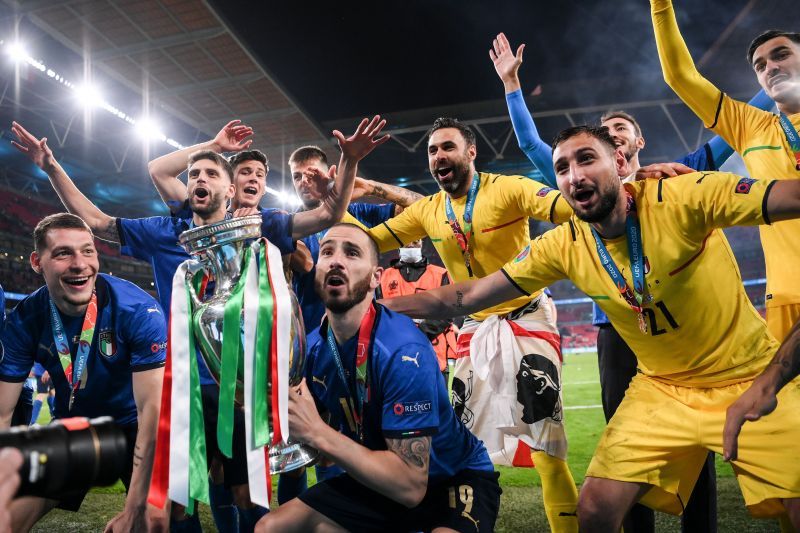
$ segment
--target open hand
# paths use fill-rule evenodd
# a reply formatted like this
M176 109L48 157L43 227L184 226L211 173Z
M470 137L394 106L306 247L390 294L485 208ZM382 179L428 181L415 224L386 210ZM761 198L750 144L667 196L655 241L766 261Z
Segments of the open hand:
M354 134L347 138L338 130L334 130L333 134L338 141L341 150L344 157L355 161L359 161L368 155L373 149L387 141L391 136L387 134L377 139L373 138L380 134L387 121L381 119L380 115L376 115L370 121L366 118L361 121Z
M747 421L755 421L775 410L777 406L777 400L774 388L770 386L766 380L756 378L748 389L733 403L727 408L726 419L723 432L723 459L727 461L735 461L738 456L738 437L743 425Z
M520 44L515 54L509 42L504 33L499 33L493 41L493 48L489 50L489 55L494 65L496 71L501 80L505 84L514 82L519 86L518 75L518 71L522 63L525 44Z
M221 152L238 152L246 149L251 146L253 140L247 138L253 135L254 131L251 127L241 124L241 120L232 120L219 131L212 142L219 148Z
M304 172L304 176L307 182L310 186L314 195L318 198L323 199L325 198L333 185L336 175L337 168L336 165L331 165L327 172L315 166L308 167Z
M658 179L678 176L684 174L696 172L696 170L677 162L670 162L668 163L657 163L642 167L636 172L635 180L640 181L646 179Z
M14 147L25 155L43 171L47 172L55 166L55 159L53 153L47 144L47 138L45 137L38 139L17 122L12 122L12 132L18 137L18 142L13 140L10 142Z

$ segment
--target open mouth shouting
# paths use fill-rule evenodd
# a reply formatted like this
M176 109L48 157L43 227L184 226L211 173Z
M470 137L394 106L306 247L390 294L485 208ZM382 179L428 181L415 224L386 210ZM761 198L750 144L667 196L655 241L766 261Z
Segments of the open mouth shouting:
M449 181L453 176L454 167L450 166L441 166L436 168L435 174L439 181Z
M201 186L199 186L194 189L193 193L194 197L201 200L207 198L209 195L209 190Z
M248 194L246 195L256 196L258 193L258 189L257 187L252 185L248 185L243 188L243 193Z
M346 285L347 279L343 272L339 270L332 270L326 274L324 281L324 287L327 289L333 289L338 291L338 289L343 287Z
M572 197L578 207L585 210L589 208L594 198L595 194L595 190L591 188L583 188L573 191Z

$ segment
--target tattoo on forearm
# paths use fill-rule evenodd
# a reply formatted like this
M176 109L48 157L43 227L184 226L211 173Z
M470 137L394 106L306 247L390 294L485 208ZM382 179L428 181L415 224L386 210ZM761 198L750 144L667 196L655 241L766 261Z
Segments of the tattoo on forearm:
M408 207L417 200L423 197L422 195L413 191L400 187L391 185L376 183L373 187L372 196L388 200L402 207Z
M463 292L459 291L456 291L456 301L455 308L460 310L463 309Z
M800 374L800 321L798 321L787 336L770 364L779 366L780 386L782 387Z
M427 436L423 437L417 437L397 439L386 439L389 449L403 459L410 466L427 471L429 466L431 437Z
M106 227L101 229L96 232L96 236L101 239L119 243L120 240L117 228L116 219L112 217Z
M133 455L133 467L138 468L141 464L144 459L144 457L141 453L141 448L139 444L135 444L135 449Z

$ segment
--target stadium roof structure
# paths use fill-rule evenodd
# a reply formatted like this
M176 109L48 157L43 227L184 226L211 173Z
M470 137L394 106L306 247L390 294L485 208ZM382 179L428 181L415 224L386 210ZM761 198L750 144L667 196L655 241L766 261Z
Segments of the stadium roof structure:
M276 189L291 190L286 171L287 154L298 145L314 143L335 154L329 133L334 128L351 131L358 117L380 112L389 119L394 141L379 148L360 168L368 176L431 193L436 188L426 169L424 133L436 116L458 116L477 132L480 169L531 175L535 172L516 146L499 83L486 53L496 32L506 30L513 43L528 42L521 77L542 137L548 139L567 125L594 120L604 110L621 107L637 114L648 142L642 162L669 160L697 147L711 136L663 83L649 23L647 0L590 3L573 0L555 5L521 1L456 5L418 0L372 5L371 11L340 3L314 4L283 2L260 5L238 0L0 0L0 40L6 46L18 37L28 44L30 56L58 73L48 77L27 64L10 65L6 57L0 58L0 124L6 142L11 119L20 121L38 135L47 135L54 150L87 195L113 214L135 216L164 212L146 173L146 161L175 148L210 138L228 119L239 118L255 128L254 146L266 151L271 161L269 184ZM800 20L797 0L675 0L682 31L703 73L731 95L746 98L758 91L755 79L742 58L748 41L759 31ZM157 118L164 135L144 142L134 137L118 116L76 105L74 97L57 78L98 83L115 108L141 124L147 116ZM5 142L0 145L0 184L53 198L43 176Z

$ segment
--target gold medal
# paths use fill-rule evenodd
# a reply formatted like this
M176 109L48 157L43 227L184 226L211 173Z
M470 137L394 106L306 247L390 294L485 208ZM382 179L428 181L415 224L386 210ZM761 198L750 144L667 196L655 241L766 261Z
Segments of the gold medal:
M646 320L644 315L643 312L639 312L638 315L638 322L640 331L644 334L647 334L648 329L647 326Z

